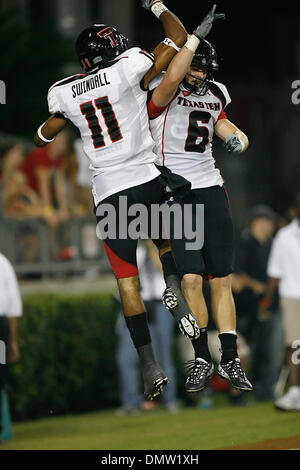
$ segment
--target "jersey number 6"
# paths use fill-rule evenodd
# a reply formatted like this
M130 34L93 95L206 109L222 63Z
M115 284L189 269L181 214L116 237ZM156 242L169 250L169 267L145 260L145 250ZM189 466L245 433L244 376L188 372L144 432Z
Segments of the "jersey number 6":
M188 135L185 144L185 152L193 152L204 153L206 146L209 141L209 131L207 127L203 126L199 126L199 122L206 124L208 123L211 117L210 113L199 111L191 111L189 118L189 122Z
M113 143L122 139L123 137L119 125L112 107L109 101L107 96L105 96L94 100L94 106L92 101L89 101L80 105L81 112L85 117L88 123L88 125L91 131L91 136L93 140L94 148L100 148L106 145L103 137L102 130L100 126L98 118L95 107L99 110L100 109L111 140Z

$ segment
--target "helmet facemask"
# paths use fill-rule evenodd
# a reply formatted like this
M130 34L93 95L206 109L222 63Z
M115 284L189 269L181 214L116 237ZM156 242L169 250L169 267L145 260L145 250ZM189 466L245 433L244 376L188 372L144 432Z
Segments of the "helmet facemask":
M193 83L189 83L185 77L183 81L184 86L190 91L195 94L199 96L204 96L207 92L209 88L210 83L214 80L213 76L213 72L219 70L216 53L214 49L208 41L202 40L195 53L191 64L191 68L204 70L206 73L205 79L202 79L194 75L192 71L187 74L195 79Z

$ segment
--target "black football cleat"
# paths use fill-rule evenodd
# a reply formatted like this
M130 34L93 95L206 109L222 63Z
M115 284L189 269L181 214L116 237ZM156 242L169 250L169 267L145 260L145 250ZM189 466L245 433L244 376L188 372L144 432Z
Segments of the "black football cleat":
M208 362L201 358L197 358L191 361L187 361L186 363L188 367L188 372L189 374L186 381L185 386L185 390L188 392L198 392L204 389L210 376L214 373L214 366L212 362Z
M191 340L199 339L200 333L200 329L195 319L191 313L185 314L187 315L182 316L182 312L176 310L176 306L178 309L178 300L176 295L171 288L166 288L164 292L162 297L162 301L166 309L170 311L173 316L178 323L179 328L182 334ZM178 314L181 313L181 315Z
M155 397L162 393L163 387L167 385L168 381L168 378L164 372L158 364L154 363L150 364L145 372L143 372L144 382L144 395L147 400L151 400Z
M219 364L218 369L218 375L223 378L229 380L234 388L244 391L252 391L253 387L249 380L247 379L246 375L241 366L239 357L234 359L224 364Z

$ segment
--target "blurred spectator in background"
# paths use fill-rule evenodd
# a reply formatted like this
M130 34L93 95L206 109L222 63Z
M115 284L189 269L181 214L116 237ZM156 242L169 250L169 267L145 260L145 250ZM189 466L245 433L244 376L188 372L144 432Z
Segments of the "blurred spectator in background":
M11 434L9 410L4 386L5 384L6 364L1 362L6 362L15 363L19 358L19 351L17 339L17 323L18 319L22 314L22 304L17 279L13 268L10 262L4 255L0 253L0 340L5 343L6 355L5 361L0 361L0 442L11 438Z
M2 148L1 182L2 190L2 208L4 217L16 219L19 221L18 228L18 235L16 239L17 242L15 248L18 253L22 253L21 259L24 263L36 260L38 247L38 242L36 230L37 228L37 222L31 219L43 217L43 207L40 199L38 195L28 184L25 176L21 169L25 156L24 148L19 144L11 143Z
M9 144L2 154L1 177L1 183L3 191L3 207L4 215L8 217L19 217L23 218L30 217L40 217L42 213L42 209L41 202L36 192L28 186L26 178L21 170L21 167L24 161L25 154L23 147L18 144Z
M93 214L94 206L92 192L92 187L91 180L92 174L90 168L90 162L83 150L83 144L81 139L76 139L74 142L74 147L77 163L76 185L77 201L80 205L84 207L85 211L89 214Z
M33 148L26 157L24 146L13 140L2 141L0 147L0 173L1 205L2 215L12 221L11 229L14 239L14 261L24 263L33 263L38 260L41 250L41 230L41 223L45 220L48 236L43 241L49 248L49 260L68 260L76 256L77 252L76 246L70 246L70 218L88 216L93 217L93 202L90 179L89 161L83 153L81 141L76 140L72 149L69 133L64 130L53 143L42 149ZM85 237L88 231L88 240L95 231L93 218L93 225L85 223L83 230Z
M32 190L36 191L40 197L43 206L44 214L51 225L56 226L59 222L67 219L69 214L66 191L65 168L64 160L69 155L71 150L67 131L62 131L55 140L43 148L34 148L27 156L21 167L27 179L28 184Z
M93 208L94 209L92 193L91 176L91 170L89 169L90 163L85 154L83 148L82 140L77 138L72 143L72 151L65 160L65 170L66 190L70 216L74 216L79 217L89 215L94 216Z
M242 234L236 250L235 271L233 278L233 289L237 305L237 322L239 331L246 337L251 349L252 374L255 382L254 392L256 399L260 401L273 399L275 386L279 374L282 361L282 336L281 319L277 294L274 298L267 311L263 311L259 306L264 305L267 279L267 265L271 247L273 234L275 230L277 217L275 213L269 206L259 205L252 208L249 215L249 224Z
M3 184L3 181L13 173L20 171L20 167L24 159L25 155L23 147L15 142L5 142L1 147L1 184Z
M63 259L72 257L69 243L68 234L64 226L60 226L62 222L68 221L70 210L67 194L66 162L71 153L71 147L68 131L62 131L56 139L44 148L35 148L29 152L21 167L21 169L26 177L29 187L38 194L42 205L41 216L47 221L49 228L49 241L50 255L52 259Z
M173 413L177 411L177 397L175 372L172 355L172 345L174 337L174 331L175 323L173 318L161 302L161 296L165 288L165 285L162 273L162 269L157 251L152 242L146 242L146 244L139 244L137 252L137 259L139 268L141 291L141 296L145 303L153 346L154 351L169 379L169 383L165 388L161 398L166 411ZM116 330L119 338L117 352L117 361L119 370L120 384L120 397L122 406L118 413L121 414L134 414L144 409L148 409L152 408L154 402L145 402L141 392L140 381L140 374L138 356L130 338L129 332L125 323L124 316L121 312L117 321Z
M27 184L26 179L21 172L15 172L6 177L3 182L3 209L5 217L25 218L42 217L43 213L41 201L37 195Z
M287 352L286 362L289 369L289 388L286 394L275 401L275 407L284 411L300 411L300 372L299 357L300 335L300 190L295 196L295 200L292 207L294 218L286 227L280 229L274 239L267 270L269 278L266 299L270 303L274 295L277 285L279 285L279 293L283 318L284 333ZM268 303L264 308L268 310Z

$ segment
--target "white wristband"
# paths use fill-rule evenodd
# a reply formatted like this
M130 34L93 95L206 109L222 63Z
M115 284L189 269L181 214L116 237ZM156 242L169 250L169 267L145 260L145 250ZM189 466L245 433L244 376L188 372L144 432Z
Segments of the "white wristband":
M181 49L174 43L174 41L169 38L165 38L163 42L163 44L167 45L168 46L173 47L177 52Z
M45 138L45 136L44 138L41 132L42 127L44 126L45 122L38 128L37 133L40 139L45 142L48 143L52 142L54 139L54 138L50 140Z
M193 34L189 35L188 34L188 38L184 46L190 50L191 50L194 54L196 50L200 43L200 40Z
M151 5L151 10L154 15L159 19L160 15L165 11L168 11L168 9L164 4L159 1L152 6Z
M238 134L239 134L239 132L237 133L233 133L232 135L238 138L239 141L241 145L241 150L238 152L236 153L242 153L245 147L245 144L243 142L241 138Z

